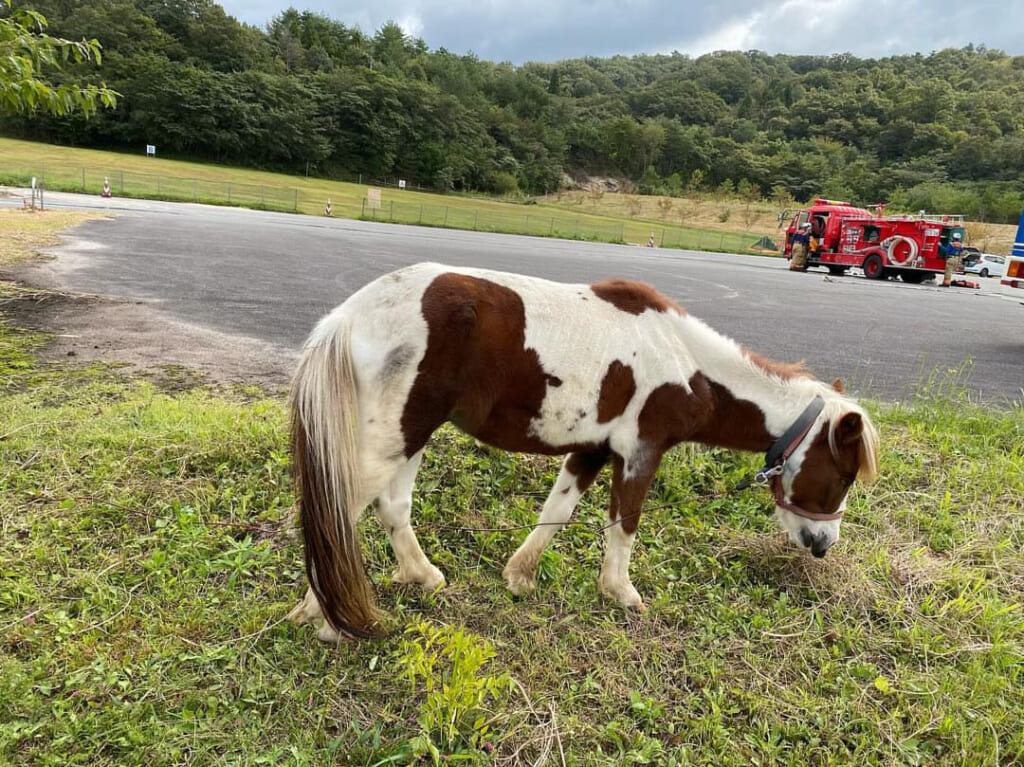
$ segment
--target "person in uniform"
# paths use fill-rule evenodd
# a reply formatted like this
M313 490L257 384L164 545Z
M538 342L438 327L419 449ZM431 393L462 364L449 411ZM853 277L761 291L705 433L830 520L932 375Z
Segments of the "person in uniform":
M940 253L945 259L944 273L942 287L950 287L954 272L959 265L962 252L961 234L955 231L948 243L939 246Z
M792 241L792 247L790 264L789 268L793 271L807 271L807 254L810 238L810 231L811 225L808 223L802 225L793 236Z

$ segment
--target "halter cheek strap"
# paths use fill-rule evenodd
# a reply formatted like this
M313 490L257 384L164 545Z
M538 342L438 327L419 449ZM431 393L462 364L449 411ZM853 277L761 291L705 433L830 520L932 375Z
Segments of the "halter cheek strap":
M773 444L766 453L764 467L757 472L753 480L741 484L738 489L748 487L752 484L771 485L776 505L801 517L815 521L828 521L839 519L843 513L842 509L832 513L821 513L808 511L786 500L782 484L782 475L787 461L807 436L811 428L824 407L824 400L818 395L805 409L793 424Z

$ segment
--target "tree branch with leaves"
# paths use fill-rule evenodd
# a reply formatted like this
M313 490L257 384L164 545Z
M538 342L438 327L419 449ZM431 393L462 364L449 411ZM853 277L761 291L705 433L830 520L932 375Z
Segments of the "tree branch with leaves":
M73 41L46 35L47 20L41 13L28 9L13 9L12 0L0 0L0 113L24 115L43 112L58 116L80 113L89 118L99 107L114 108L119 94L104 85L52 84L44 79L46 70L59 70L69 64L102 63L101 47L97 39Z

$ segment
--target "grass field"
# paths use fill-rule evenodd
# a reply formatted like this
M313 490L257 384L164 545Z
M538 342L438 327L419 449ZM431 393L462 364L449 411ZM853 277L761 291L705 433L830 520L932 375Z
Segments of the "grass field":
M755 466L757 457L717 450L678 450L667 460L648 501L634 559L633 578L651 609L634 618L601 597L595 587L602 547L595 533L608 497L604 480L584 498L576 525L563 531L541 561L539 591L517 601L504 588L499 572L525 532L464 533L444 526L497 527L529 524L556 475L556 461L494 452L451 430L442 430L428 451L417 487L414 516L424 548L448 576L450 587L433 596L390 583L393 561L383 533L371 518L362 527L368 563L396 632L385 640L329 647L282 619L304 590L281 399L252 388L159 388L106 369L36 363L44 337L0 326L0 763L61 765L284 764L401 765L415 763L618 765L622 764L809 765L1011 765L1024 761L1024 410L987 411L966 402L924 398L910 406L870 406L883 434L882 479L853 493L841 541L824 561L791 550L771 523L767 493L724 493ZM65 222L53 215L9 214L4 242L23 220L36 231L18 235L21 254ZM17 287L0 283L0 305L21 300Z
M229 204L323 215L326 200L330 197L334 216L444 227L601 241L645 244L652 233L660 246L747 253L758 238L741 226L709 228L679 224L675 219L662 221L559 202L556 198L535 204L456 195L443 195L382 187L380 209L372 209L366 204L368 185L299 177L223 166L43 144L0 138L0 184L27 184L31 176L45 177L48 189L99 194L107 177L115 195Z

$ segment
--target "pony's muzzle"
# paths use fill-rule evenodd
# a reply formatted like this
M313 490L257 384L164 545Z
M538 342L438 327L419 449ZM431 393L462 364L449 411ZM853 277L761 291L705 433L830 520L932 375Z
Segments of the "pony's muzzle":
M809 549L814 557L819 558L824 557L830 547L835 543L835 539L831 537L827 531L823 530L815 534L810 531L806 526L800 529L800 539L803 546Z

